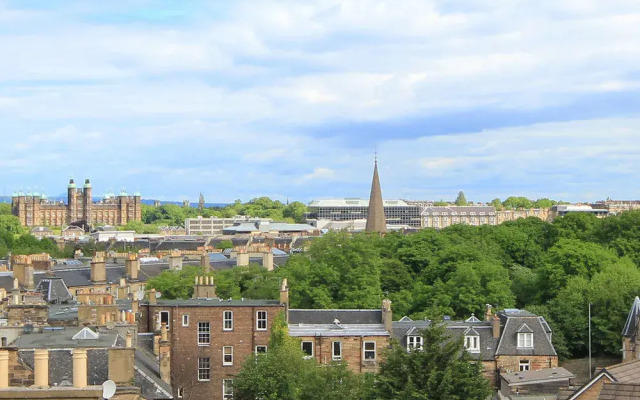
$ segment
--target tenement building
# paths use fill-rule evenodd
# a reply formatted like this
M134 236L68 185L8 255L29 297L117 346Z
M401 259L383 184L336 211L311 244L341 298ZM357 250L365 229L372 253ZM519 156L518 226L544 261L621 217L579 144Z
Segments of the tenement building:
M71 178L67 191L67 202L61 201L51 201L46 196L35 193L17 193L12 196L12 213L19 218L23 226L62 226L74 223L91 226L97 224L104 224L116 226L126 224L130 221L140 221L142 216L141 205L141 195L137 193L130 195L123 191L118 195L108 194L101 200L93 203L91 182L87 178L82 188L78 188Z

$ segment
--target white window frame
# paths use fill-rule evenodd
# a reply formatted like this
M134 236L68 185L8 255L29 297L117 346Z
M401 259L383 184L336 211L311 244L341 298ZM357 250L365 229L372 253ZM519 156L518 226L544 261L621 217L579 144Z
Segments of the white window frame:
M233 364L233 346L223 346L223 352L222 350L223 356L223 363L221 363L225 366L232 366ZM230 357L229 361L227 361L227 357Z
M465 340L464 345L465 349L471 352L479 352L480 350L480 340L479 336L475 335L465 335Z
M407 336L407 351L418 350L423 350L423 342L424 338L422 336L416 335L410 335L412 336Z
M223 400L232 400L233 398L233 379L223 379L222 382L222 396ZM226 392L227 386L227 382L230 382L231 389L231 393Z
M223 331L233 331L233 311L231 310L227 310L223 311ZM226 326L229 325L229 327Z
M183 314L182 317L182 326L185 327L189 326L189 314Z
M363 342L363 360L366 361L375 361L377 357L376 345L376 341L367 341ZM367 358L367 353L373 353L373 358ZM367 349L367 345L373 345L373 349Z
M337 361L341 361L342 359L342 342L340 341L333 341L332 344L332 348L331 352L332 356L332 360ZM336 343L338 346L338 353L340 354L336 354Z
M254 354L256 355L260 354L267 353L268 349L268 346L266 345L257 345L256 347L255 345ZM258 349L259 348L264 348L264 350L263 352L259 352Z
M521 372L525 371L529 371L531 367L531 362L528 360L520 360L519 363L519 371Z
M211 342L211 323L204 321L200 321L202 322L198 322L197 341L199 346L210 346ZM206 326L206 331L205 329Z
M198 381L202 381L206 382L210 381L211 373L211 368L210 357L200 357L197 359L198 365ZM205 367L201 366L201 360L207 360L207 367ZM205 371L208 376L208 378L202 378L200 377L204 375Z
M305 355L304 358L313 358L315 349L314 342L312 341L302 341L301 344L301 349ZM304 352L304 343L308 343L311 344L311 354Z
M159 311L158 316L160 322L160 326L162 324L163 320L163 315L166 315L166 326L168 331L170 328L170 312L168 311Z
M520 348L532 348L534 347L533 342L533 333L518 333L517 342L517 347Z
M256 330L261 331L266 331L267 327L268 315L266 310L260 310L256 311ZM264 317L261 317L261 313L264 313Z

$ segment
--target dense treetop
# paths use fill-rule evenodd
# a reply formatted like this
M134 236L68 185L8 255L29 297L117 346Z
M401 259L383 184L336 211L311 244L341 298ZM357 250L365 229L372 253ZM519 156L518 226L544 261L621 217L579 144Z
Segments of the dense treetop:
M619 354L620 333L633 298L640 293L640 211L599 219L591 215L575 213L559 218L552 224L534 218L522 219L495 226L474 226L456 225L439 231L426 229L410 235L391 233L384 236L338 232L328 234L314 241L305 253L291 256L286 265L272 272L253 266L215 272L220 297L277 298L279 279L288 277L292 307L305 308L379 308L383 297L389 297L393 303L394 317L430 318L437 320L446 314L456 318L467 318L472 312L480 316L486 303L498 308L521 307L545 316L554 330L553 340L562 356L580 356L586 352L588 303L592 304L594 350L600 353ZM163 291L162 279L190 294L191 276L178 283L175 276L161 276L148 282Z

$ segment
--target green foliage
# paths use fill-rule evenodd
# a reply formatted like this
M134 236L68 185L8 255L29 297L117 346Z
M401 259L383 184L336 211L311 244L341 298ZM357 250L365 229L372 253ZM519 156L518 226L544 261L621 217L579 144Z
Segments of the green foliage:
M498 198L494 198L489 204L489 205L494 207L497 210L502 210L503 208L503 206L501 200Z
M442 206L446 206L450 205L450 203L441 199L440 201L436 201L432 204L437 207Z
M0 215L11 215L12 213L12 209L11 204L7 203L0 203Z
M242 400L253 400L257 399L274 400L357 400L365 398L364 393L371 384L367 382L368 377L355 374L349 370L345 364L335 364L324 366L318 365L315 360L305 358L300 346L300 341L287 335L287 325L281 313L273 322L270 340L267 353L255 355L245 360L242 370L236 376L234 380L234 398Z
M14 216L10 214L2 214L0 217L0 230L6 231L15 235L20 235L26 232L26 231L22 226L18 217Z
M510 196L502 203L503 207L507 209L528 209L533 208L533 202L525 197L520 197Z
M460 191L457 196L455 203L456 206L464 206L468 205L468 203L464 194L462 191Z
M150 224L146 224L141 221L129 221L126 225L118 227L118 230L125 231L134 231L139 234L158 234L158 226Z
M232 248L234 247L232 241L230 240L223 240L217 243L216 242L215 248L218 249L223 250L228 248Z
M489 382L483 377L481 363L472 363L469 353L463 350L462 340L450 341L440 325L426 330L423 334L424 340L424 350L408 352L401 346L396 345L389 350L385 359L381 364L380 372L375 381L376 399L441 400L455 399L460 400L485 400L491 393Z
M195 277L205 275L210 276L214 274L210 273L206 273L202 267L189 266L185 266L181 271L165 271L147 281L147 286L149 289L153 288L162 293L162 297L168 299L187 299L192 297L194 288Z

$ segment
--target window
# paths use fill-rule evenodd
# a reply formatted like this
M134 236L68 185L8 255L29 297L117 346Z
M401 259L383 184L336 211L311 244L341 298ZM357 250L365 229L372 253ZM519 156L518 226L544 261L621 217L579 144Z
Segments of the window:
M177 391L177 397L179 398L183 398L184 396L184 388L178 388Z
M518 333L518 340L517 347L520 348L533 348L533 333Z
M259 330L267 330L267 311L257 311L256 316L256 329Z
M376 358L376 343L374 342L364 342L363 353L364 351L364 360L375 360Z
M255 347L255 354L262 354L267 352L267 346L263 345L259 345Z
M480 350L479 341L479 336L471 335L473 336L465 336L465 341L464 345L467 350L472 351L478 351Z
M342 343L339 341L336 341L332 342L332 359L335 360L341 360L342 358Z
M202 358L198 358L198 380L201 381L209 381L210 379L210 359L209 357L206 357Z
M407 350L410 351L415 349L416 350L422 350L423 348L423 337L421 336L408 336L407 339Z
M223 330L225 331L229 331L233 330L233 312L228 310L223 312Z
M182 326L185 327L189 325L189 315L187 314L183 314L182 317Z
M223 393L223 399L233 399L233 380L231 379L223 379L223 385L222 383Z
M519 363L519 371L529 371L530 369L530 361L528 360L520 360Z
M208 346L210 343L210 323L208 322L199 322L198 325L198 345L204 346Z
M160 319L160 323L166 323L167 329L171 328L170 327L169 320L169 312L167 311L160 311L159 315Z
M302 350L304 354L305 352L305 358L308 358L313 357L313 342L309 341L303 341L301 344Z
M233 347L231 346L223 346L223 365L233 365Z

